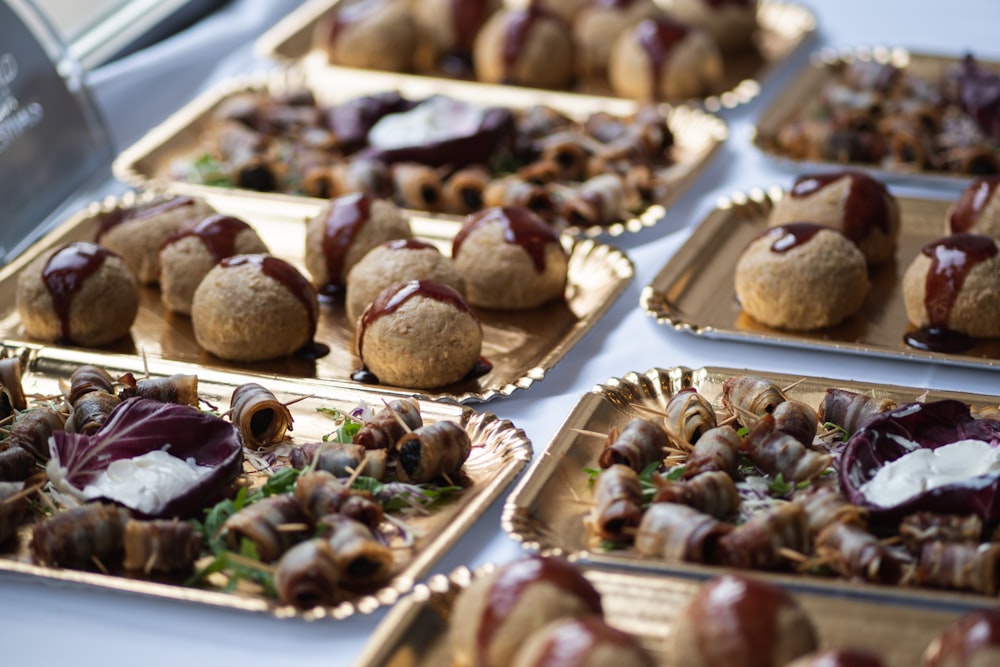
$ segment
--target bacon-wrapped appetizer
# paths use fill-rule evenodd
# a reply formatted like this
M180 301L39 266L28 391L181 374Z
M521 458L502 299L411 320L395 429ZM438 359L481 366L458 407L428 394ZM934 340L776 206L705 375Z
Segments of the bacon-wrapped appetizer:
M176 374L168 377L136 379L129 373L119 379L121 383L125 385L118 393L119 397L123 399L134 396L170 403L198 406L198 375L184 374Z
M956 542L979 543L983 537L983 520L976 514L963 515L941 514L926 511L912 514L903 518L899 527L899 534L909 552L919 555L925 543L937 541L942 542Z
M787 399L783 390L771 381L764 378L748 375L739 375L726 378L723 383L722 403L725 408L742 419L741 414L746 413L757 416L772 413L776 407Z
M736 475L739 463L739 449L742 441L735 429L727 425L723 425L704 432L685 461L683 477L689 479L706 472L717 471L724 472L732 477Z
M3 403L0 414L4 419L15 410L23 410L27 408L27 401L22 384L22 367L19 357L7 357L0 360L0 391Z
M363 446L368 450L392 448L399 439L408 432L421 427L423 423L418 404L414 399L394 399L386 404L370 421L366 421L353 437L353 442Z
M293 418L287 406L279 401L271 391L256 383L245 383L235 387L230 402L232 422L239 432L244 445L250 449L261 450L280 442L293 427Z
M815 537L825 528L834 523L855 525L861 528L866 528L868 515L865 509L848 501L836 485L815 483L806 489L797 492L793 498L794 502L802 505L808 520L810 534Z
M391 176L398 203L405 208L427 211L437 211L443 206L443 186L441 178L434 168L419 163L397 163L391 167Z
M664 417L666 429L671 436L674 446L681 449L690 450L705 432L717 426L717 419L715 411L710 402L693 388L685 388L672 396L667 403Z
M401 481L413 483L429 482L438 478L456 473L462 466L470 454L472 443L467 431L457 423L449 421L440 421L433 424L422 426L401 437L396 444L398 456L396 472Z
M859 579L886 584L899 584L906 575L909 568L907 563L865 529L853 524L832 522L817 535L815 547L817 555L823 562L844 577L850 579Z
M811 445L816 436L818 427L818 419L817 412L810 406L800 401L794 400L786 400L778 405L772 413L775 431L781 432L790 435L807 447Z
M53 432L64 428L66 419L63 414L51 408L43 406L31 409L21 413L16 418L7 436L0 444L0 449L5 450L17 447L27 451L40 461L47 461L50 456L49 445L48 441Z
M615 428L609 434L599 457L599 465L604 469L616 463L626 465L639 473L651 463L662 461L666 450L670 443L669 436L665 429L655 421L642 418L634 418L628 422L619 433Z
M915 581L921 585L941 588L972 591L991 596L996 596L998 591L997 575L1000 570L1000 543L966 543L928 542L923 545L916 571Z
M800 505L793 503L782 503L763 512L756 514L748 521L738 526L720 539L719 544L725 564L736 567L771 570L785 568L789 563L787 551L802 553L807 551L809 543L808 522L804 511Z
M224 523L222 529L229 547L235 551L239 551L241 540L246 539L254 544L261 562L270 562L275 560L302 538L309 528L307 517L301 505L291 495L272 495L243 509L229 517Z
M282 555L277 564L274 575L274 586L279 599L283 602L293 605L301 609L307 609L321 605L330 606L340 601L343 597L339 584L342 572L333 558L333 546L325 538L311 538L292 547Z
M136 570L148 574L154 571L163 572L183 571L190 570L198 556L202 541L201 536L191 523L174 520L161 520L143 521L132 519L125 523L123 542L124 546L124 555L123 566L128 570Z
M669 502L683 504L720 519L731 516L737 512L741 503L739 492L733 480L727 473L720 471L713 471L704 473L685 481L669 481L658 475L652 476L656 491L653 502Z
M709 515L687 506L673 503L652 503L643 516L635 541L635 547L639 553L672 561L682 561L700 563L708 563L717 561L719 543L733 528L731 524L722 522Z
M365 476L383 479L387 460L385 450L366 450L361 445L335 442L316 442L297 445L290 450L289 461L293 468L302 469L308 467L330 473L337 477L348 477L364 466L363 471Z
M369 528L360 522L340 514L333 514L321 518L317 523L323 531L322 535L332 546L332 557L341 574L340 582L343 587L350 590L363 590L387 581L392 573L394 560L391 549L377 540Z
M742 451L763 471L774 476L781 474L786 482L798 482L812 479L825 471L832 461L832 456L810 449L790 434L776 430L774 417L770 414L764 414L756 422L743 442Z
M0 481L7 482L20 482L26 480L36 469L36 458L32 453L19 446L10 446L0 450Z
M131 511L112 504L90 503L74 509L63 511L36 525L33 530L30 545L32 553L36 560L44 564L86 569L118 555L122 549L125 523L131 518Z
M101 391L92 391L85 394L72 405L72 411L66 424L67 430L77 433L90 435L97 431L105 422L114 408L121 403L121 399L115 394Z
M0 481L0 544L4 543L15 535L28 507L28 498L24 491L26 485L21 481Z
M491 178L490 172L486 167L479 165L473 165L456 171L444 181L442 194L444 203L444 207L447 212L458 215L466 215L481 210L484 206L484 192Z
M106 393L114 393L115 387L115 381L104 368L91 365L82 365L73 371L70 377L70 383L66 399L70 406L74 406L83 395L94 391L100 391Z
M604 469L597 477L594 488L594 504L589 517L589 523L592 528L601 538L617 542L631 542L634 537L634 532L642 518L642 508L643 496L641 484L636 472L627 466L617 464Z
M297 479L295 487L295 497L311 519L315 522L323 516L334 513L339 513L359 521L372 529L377 528L383 517L382 506L370 498L349 488L339 479L330 473L322 470L315 470L302 475Z
M868 394L858 393L842 389L828 388L818 411L820 423L831 423L837 425L849 434L852 434L866 425L870 419L882 412L896 408L896 403L888 399L878 399Z

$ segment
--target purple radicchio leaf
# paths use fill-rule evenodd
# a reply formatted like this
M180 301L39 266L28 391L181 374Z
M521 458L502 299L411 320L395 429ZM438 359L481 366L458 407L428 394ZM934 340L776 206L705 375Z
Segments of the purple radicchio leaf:
M920 511L955 514L978 514L989 528L1000 523L1000 472L991 473L924 491L896 505L884 507L869 502L861 488L884 465L912 451L905 443L909 441L917 444L917 448L933 449L962 440L981 440L995 448L1000 446L1000 421L973 418L967 405L954 399L930 402L905 404L877 416L851 437L844 452L839 470L841 489L850 501L868 509L873 522L894 522L909 514Z
M191 516L204 506L217 500L231 481L240 473L242 466L242 448L237 431L230 422L192 407L136 397L125 400L113 409L104 425L92 435L55 431L49 445L52 455L50 477L59 478L68 491L78 495L115 461L131 459L160 449L181 460L192 460L195 464L208 468L198 482L173 491L155 507L146 511L130 508L147 517Z

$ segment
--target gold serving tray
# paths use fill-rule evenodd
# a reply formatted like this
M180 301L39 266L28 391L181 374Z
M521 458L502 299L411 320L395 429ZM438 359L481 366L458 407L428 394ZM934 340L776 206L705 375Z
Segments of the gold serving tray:
M904 166L887 166L868 163L797 160L785 156L777 146L775 138L787 122L808 112L824 87L836 77L836 68L841 64L859 61L871 61L903 67L921 77L936 80L948 68L960 62L960 57L914 52L898 47L859 47L847 50L826 49L814 54L785 89L781 91L761 114L753 133L753 144L779 166L800 171L812 169L825 170L851 168L862 170L885 180L916 183L952 188L963 187L972 179L971 175L940 171L908 169ZM977 59L977 63L985 67L1000 71L1000 62Z
M880 656L887 667L914 667L932 638L959 616L963 609L918 608L871 601L848 600L832 596L798 593L796 597L811 618L816 628L821 648L865 648ZM377 628L354 667L436 667L451 664L447 639L448 624L455 598L471 581L474 575L463 567L446 576L436 575L391 610ZM612 625L637 637L659 665L669 667L673 627L678 615L700 584L689 579L622 573L583 567L583 573L601 595L605 618ZM474 576L480 576L488 571L488 566Z
M878 398L889 398L897 403L952 398L977 407L996 406L1000 399L976 394L927 390L906 387L714 367L694 369L676 367L667 369L653 368L643 373L631 372L620 378L612 378L582 396L543 451L506 500L502 515L502 528L529 551L547 554L561 554L583 564L654 574L706 578L729 572L761 577L795 591L821 593L909 604L933 604L974 605L989 598L975 594L911 587L881 586L804 574L790 574L729 569L721 567L659 560L641 555L633 549L603 550L583 523L590 510L592 491L585 468L596 468L603 439L580 431L607 433L613 428L622 428L632 418L650 416L643 407L663 410L670 397L683 388L693 387L721 412L722 383L729 376L747 374L767 378L784 388L794 385L788 392L788 396L817 407L828 388L837 387L860 393L875 391Z
M781 331L759 323L741 310L736 298L734 284L735 264L748 243L765 229L773 203L784 195L779 187L766 192L758 189L720 201L719 207L703 220L685 243L642 291L639 304L652 317L676 330L709 338L757 343L980 368L1000 368L1000 339L984 339L961 355L924 351L908 346L902 338L910 328L902 297L902 275L924 245L945 236L945 213L951 201L897 196L901 214L901 226L894 260L869 272L872 288L860 311L839 325L813 332Z
M763 81L798 49L816 30L816 16L803 6L778 0L763 0L758 7L759 38L757 50L738 54L726 60L723 80L718 92L698 101L708 110L713 112L747 103L758 95ZM319 56L313 64L328 67L325 56L313 50L313 35L319 20L341 0L312 0L299 7L257 40L255 50L259 56L294 62ZM591 81L578 84L574 92L586 95L608 96L612 94L606 82ZM506 1L506 6L524 5L523 1ZM659 4L669 7L671 0L658 0ZM447 76L441 72L430 72L436 78ZM511 86L499 86L506 89Z
M178 159L196 156L204 150L203 142L215 109L225 100L240 93L310 88L321 105L342 102L362 95L394 90L411 99L421 99L440 94L478 104L494 105L517 109L541 104L549 106L577 120L599 111L620 115L633 114L639 106L635 101L455 81L369 70L315 66L314 57L295 67L225 81L210 89L176 112L119 155L113 163L115 177L141 189L157 186L176 192L201 196L238 192L260 200L279 202L308 202L317 209L324 200L295 195L258 192L189 183L171 179L171 167ZM615 236L653 226L664 216L666 208L679 198L701 173L729 133L724 121L700 109L665 106L668 123L674 135L673 164L661 171L661 177L669 187L662 201L651 205L634 217L608 225L568 228L567 233L586 237ZM411 210L413 214L458 222L461 217Z
M634 266L623 252L593 240L563 238L570 257L565 299L525 311L495 311L475 309L484 329L483 354L494 366L485 376L443 387L435 392L380 386L427 398L440 398L461 402L483 401L529 387L544 376L598 320L624 290L634 275ZM291 356L265 362L243 363L225 361L202 350L194 338L191 319L165 310L156 287L142 287L139 313L128 337L99 350L155 358L265 375L296 377L344 386L357 386L349 376L362 365L353 348L354 330L344 314L343 297L321 305L316 340L331 347L330 354L313 362ZM206 201L222 213L237 216L252 225L273 254L292 262L304 275L305 220L320 209L314 202L248 197L231 192L206 193ZM0 340L27 340L15 305L17 274L36 257L64 242L95 239L101 212L135 202L133 197L95 204L58 227L0 272ZM451 240L461 224L456 221L413 216L410 222L416 236L436 244L445 254L450 254Z
M356 613L368 613L395 602L413 587L505 490L531 458L532 446L525 434L508 420L453 404L420 401L420 410L427 424L444 419L462 424L473 442L472 454L462 468L472 483L452 501L444 503L426 515L414 515L405 519L420 535L412 549L396 549L396 571L391 581L379 590L332 607L319 607L306 612L244 591L229 593L183 586L174 581L151 581L107 574L42 566L32 563L27 547L30 530L23 529L15 551L0 551L0 572L17 573L47 581L69 582L143 595L287 617L342 619ZM5 355L17 355L27 363L22 380L26 394L55 395L74 370L87 363L103 367L115 378L129 371L138 378L148 373L153 378L177 373L198 375L199 396L223 411L228 408L233 389L246 381L260 382L284 402L302 399L289 406L294 418L291 443L317 442L334 428L331 419L316 410L329 407L348 412L362 402L378 404L395 394L373 388L324 386L296 379L255 378L194 365L127 356L39 346L5 344L2 349Z

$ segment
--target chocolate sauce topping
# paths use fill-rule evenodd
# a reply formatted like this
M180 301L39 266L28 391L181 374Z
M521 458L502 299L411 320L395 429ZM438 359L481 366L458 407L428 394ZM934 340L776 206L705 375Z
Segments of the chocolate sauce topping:
M195 203L192 197L180 196L164 200L156 200L129 208L118 208L106 214L101 217L97 237L98 241L111 229L125 222L155 216L183 207L193 207Z
M890 217L889 192L881 182L865 174L857 172L839 172L822 175L804 175L797 178L789 196L795 198L805 198L844 178L850 179L849 189L844 203L843 232L848 238L856 242L866 237L872 228L879 228L887 235L891 232Z
M461 52L471 52L473 42L477 33L489 16L489 0L451 0L451 14L452 26L457 50Z
M554 586L564 593L579 598L594 614L600 614L602 610L600 596L590 583L566 561L558 558L546 558L533 557L508 564L499 574L486 594L487 598L479 625L476 639L478 664L483 665L495 633L515 607L525 590L537 583L544 582Z
M305 308L309 319L310 337L314 336L317 328L318 308L315 290L309 281L293 266L284 260L267 254L244 254L224 258L218 265L225 267L237 267L247 265L256 265L263 274L283 285Z
M675 48L689 34L689 27L663 17L642 20L635 28L637 38L640 45L647 52L650 66L650 99L659 99L661 95L661 80L663 68Z
M995 652L1000 646L1000 609L989 609L969 613L961 617L941 633L935 642L938 646L936 661L927 662L928 665L959 664L957 665L971 664L973 656L987 648L992 648Z
M634 4L636 0L591 0L590 4L593 6L623 10L628 8Z
M54 310L60 322L61 340L71 340L70 321L70 312L74 297L78 294L86 280L102 266L106 258L114 254L102 246L86 242L73 242L58 250L49 258L42 272L42 279L51 296Z
M555 15L542 7L533 3L524 8L510 11L508 21L503 36L503 47L501 51L503 68L502 81L508 83L516 83L513 71L519 60L536 22L545 19L558 19Z
M592 616L573 619L555 629L550 635L532 667L573 667L586 664L586 658L596 645L604 645L626 650L638 645L628 634L609 625L597 616Z
M716 9L719 9L728 5L732 5L749 8L755 6L757 0L702 0L708 5Z
M362 193L355 193L331 200L330 209L325 222L323 241L323 250L326 261L329 283L336 285L344 284L344 263L349 246L360 227L368 221L372 202L376 199L373 195Z
M727 656L719 655L720 647L711 642L713 637L733 638L727 644L734 646L739 644L739 653L756 656L761 665L775 664L775 649L780 641L778 622L778 612L793 605L791 597L779 588L753 580L730 576L723 576L702 588L692 599L688 613L703 623L710 624L716 629L712 632L700 634L698 638L699 653L708 656L717 656L724 661Z
M961 194L955 204L948 221L952 233L968 232L976 223L987 205L992 198L997 186L1000 182L1000 176L979 178L969 185Z
M996 256L998 251L996 242L990 237L976 234L955 234L924 246L922 253L931 258L932 262L927 274L925 285L925 305L931 327L946 328L954 304L969 272L977 264Z
M800 246L812 239L819 231L832 228L809 222L797 222L784 224L767 230L763 235L774 239L770 251L777 253L783 253Z
M409 238L405 239L397 239L386 242L385 246L393 250L404 249L416 250L429 249L434 250L439 252L438 248L432 244L428 242L413 238Z
M193 237L199 238L209 252L217 262L236 253L236 239L241 232L252 229L246 222L234 217L215 214L206 218L193 227L180 230L172 234L164 241L163 246L176 242L182 238Z
M357 345L359 356L364 357L363 352L364 337L367 329L378 319L394 312L413 297L420 296L451 304L458 309L467 312L476 317L459 292L445 284L430 280L413 280L399 283L382 291L364 311L361 316L357 334Z
M504 225L504 238L507 243L519 245L531 256L536 270L541 273L546 269L545 250L547 244L560 242L557 234L536 215L527 208L519 207L492 207L470 215L461 229L453 240L452 257L457 256L464 241L473 232L483 226L496 222Z

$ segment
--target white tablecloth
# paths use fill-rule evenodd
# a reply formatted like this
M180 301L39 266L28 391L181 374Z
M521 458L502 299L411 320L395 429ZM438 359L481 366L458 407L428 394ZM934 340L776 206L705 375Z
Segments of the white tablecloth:
M815 11L820 26L814 38L766 84L758 100L723 115L730 125L731 137L707 171L658 226L613 240L635 261L636 279L605 317L544 380L527 390L477 407L512 420L530 436L538 456L581 394L609 378L655 366L723 366L996 394L1000 392L997 372L705 340L660 327L638 308L639 293L678 248L696 223L714 208L718 197L757 186L789 185L795 174L773 166L750 145L750 134L756 119L812 50L867 45L898 45L916 50L957 55L970 51L981 57L1000 59L1000 5L990 0L800 0ZM3 575L0 583L0 664L163 666L237 664L319 666L352 665L385 611L340 622L279 620L267 617ZM123 148L213 80L255 68L248 42L297 2L290 0L241 0L174 39L95 73L91 78L98 104L106 115L118 148ZM500 530L498 501L434 570L446 573L458 566L507 561L519 555L521 549ZM909 194L949 195L943 191L897 190Z

